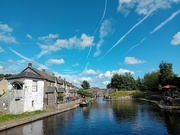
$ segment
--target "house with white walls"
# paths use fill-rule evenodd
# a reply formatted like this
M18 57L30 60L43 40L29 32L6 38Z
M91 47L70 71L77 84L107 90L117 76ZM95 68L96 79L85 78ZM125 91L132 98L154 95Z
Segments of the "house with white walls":
M57 77L53 74L51 74L47 73L45 69L40 70L32 67L32 63L28 63L28 66L20 73L16 75L11 76L7 78L8 82L8 89L5 95L3 95L0 99L0 109L3 108L7 110L5 111L14 114L19 114L25 112L40 110L54 109L57 108L57 104L65 103L63 102L65 101L67 94L65 93L70 93L70 89L73 96L77 91L74 91L74 93L72 93L72 87L73 85L64 79L60 78L62 77Z
M21 73L7 78L8 80L8 93L9 97L6 103L8 103L9 108L8 106L9 112L11 114L20 114L25 112L29 112L39 110L43 110L43 104L44 86L44 79L41 77L31 72L21 72Z

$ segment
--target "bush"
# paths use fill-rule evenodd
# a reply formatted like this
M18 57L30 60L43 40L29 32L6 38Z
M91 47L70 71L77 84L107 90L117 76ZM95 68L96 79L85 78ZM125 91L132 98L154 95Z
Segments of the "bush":
M90 97L93 98L94 97L92 93L88 92L85 90L80 89L80 90L77 91L78 94L86 97Z

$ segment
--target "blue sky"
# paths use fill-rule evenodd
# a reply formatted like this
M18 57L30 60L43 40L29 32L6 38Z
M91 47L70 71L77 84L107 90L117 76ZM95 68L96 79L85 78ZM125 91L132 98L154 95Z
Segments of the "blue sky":
M180 74L180 0L25 0L20 0L16 1L10 0L0 0L0 73L7 74L17 74L27 67L27 63L31 62L36 69L46 69L46 71L62 77L79 87L83 80L87 80L91 87L96 87L105 88L114 73L122 74L126 72L132 73L134 78L142 77L146 74L159 69L159 65L162 61L172 63L174 73Z

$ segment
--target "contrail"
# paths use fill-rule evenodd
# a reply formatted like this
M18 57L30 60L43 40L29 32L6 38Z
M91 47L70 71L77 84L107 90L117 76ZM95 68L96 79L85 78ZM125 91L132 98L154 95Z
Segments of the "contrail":
M43 69L50 69L44 65L41 64L37 62L32 59L26 57L22 55L14 50L10 48L9 48L11 51L20 57L28 61L34 62L35 63L40 67Z
M172 15L159 25L152 31L151 31L149 35L150 35L157 31L170 21L177 15L180 13L180 10L177 11L172 14ZM131 51L133 49L138 46L143 42L144 42L144 39L145 41L148 37L147 35L146 37L142 39L139 43L130 48L129 50L125 55Z
M95 35L97 31L103 20L106 12L107 4L107 0L105 0L105 4L103 14L99 23L94 33L94 35Z
M127 33L123 36L110 48L102 57L98 59L98 61L105 57L108 53L122 41L126 36L138 26L146 19L149 17L152 12L149 12L146 16L132 27Z
M106 13L107 4L107 0L105 0L105 4L103 14L100 21L95 30L93 35L95 36L97 31L103 20ZM88 58L92 49L92 46L91 46L87 56L86 59Z
M130 48L129 50L125 55L127 54L136 47L139 46L143 41L144 43L144 39L145 40L149 37L147 36L145 37L138 43Z
M173 19L174 17L180 13L180 10L179 10L175 12L168 18L158 26L151 32L149 33L152 34L158 30L162 27L167 23Z
M22 55L14 50L10 48L9 47L10 50L20 57L28 61L35 61L33 60L28 58Z

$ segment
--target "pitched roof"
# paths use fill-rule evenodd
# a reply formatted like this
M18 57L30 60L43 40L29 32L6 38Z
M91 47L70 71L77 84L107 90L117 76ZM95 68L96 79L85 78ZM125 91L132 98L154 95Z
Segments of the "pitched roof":
M21 72L21 73L14 75L13 75L9 77L7 77L7 80L15 79L22 78L26 78L39 79L44 79L42 77L35 74L31 72Z
M39 70L32 67L28 67L21 72L27 72L27 69L29 69L33 71L44 79L50 81L51 82L55 82L56 77L47 73L44 71Z

